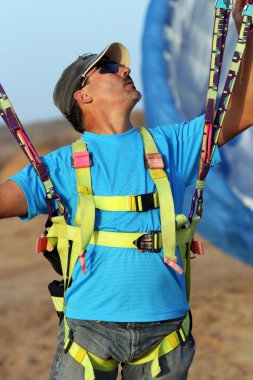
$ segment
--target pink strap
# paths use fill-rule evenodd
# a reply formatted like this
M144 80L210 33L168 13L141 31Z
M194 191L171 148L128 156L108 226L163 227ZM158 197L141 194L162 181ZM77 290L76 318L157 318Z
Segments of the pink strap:
M207 123L206 126L206 145L203 153L202 160L203 163L209 164L210 162L211 149L212 137L213 124L211 123Z
M149 154L145 154L145 163L147 168L152 169L163 169L164 167L164 165L162 157L160 153L151 153Z
M91 166L91 162L90 155L88 151L84 151L86 152L78 152L74 153L73 157L72 158L72 164L74 168L84 168L89 167Z
M82 251L79 256L80 261L83 274L86 274L87 273L86 266L86 260L85 255L87 251Z
M167 265L171 267L181 275L185 272L184 271L177 263L177 258L176 258L173 260L170 259L166 257L165 256L164 261Z
M193 240L192 240L191 244L190 249L192 253L200 255L204 255L204 251L203 246L201 241Z

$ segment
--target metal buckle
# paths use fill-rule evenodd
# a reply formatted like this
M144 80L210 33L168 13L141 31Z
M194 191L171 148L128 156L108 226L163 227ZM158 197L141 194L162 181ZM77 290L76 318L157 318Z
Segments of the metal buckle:
M136 210L140 212L143 211L148 211L148 210L156 208L155 205L154 198L154 194L152 193L147 193L149 194L144 194L136 196L135 197ZM142 208L140 211L139 207L139 204L138 200L139 196L141 199Z
M187 339L187 338L184 332L182 327L177 330L176 331L178 338L181 344L185 343ZM183 333L184 337L183 339L182 335Z
M155 248L154 244L155 240L158 242L159 242L159 235L161 231L155 230L153 231L151 231L142 235L132 243L135 245L136 245L137 249L143 251L153 252L157 253L161 252L161 248Z

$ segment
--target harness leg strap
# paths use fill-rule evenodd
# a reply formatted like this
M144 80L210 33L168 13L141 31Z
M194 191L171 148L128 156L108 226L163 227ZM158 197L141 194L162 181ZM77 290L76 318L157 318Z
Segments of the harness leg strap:
M111 372L117 369L119 362L113 359L104 360L93 354L89 352L84 348L79 345L73 341L73 336L70 335L68 339L65 342L64 348L65 352L70 354L74 360L84 367L84 380L95 380L95 375L94 370L97 370L105 372Z

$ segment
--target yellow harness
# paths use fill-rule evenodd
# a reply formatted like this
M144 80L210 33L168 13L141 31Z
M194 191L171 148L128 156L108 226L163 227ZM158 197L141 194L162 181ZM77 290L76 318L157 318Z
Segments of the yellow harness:
M53 224L47 235L48 249L53 249L57 247L59 254L63 273L64 291L69 287L73 270L78 259L85 261L85 255L88 244L100 245L112 247L138 248L140 239L144 238L141 247L150 246L150 238L152 242L152 249L157 252L163 248L164 256L164 262L180 273L185 273L188 299L190 295L190 248L196 225L199 221L199 217L193 218L192 223L188 223L187 217L181 214L175 215L173 198L169 181L161 163L161 156L151 135L145 127L138 130L142 138L150 176L154 181L158 192L149 195L154 208L160 207L161 231L137 233L94 231L95 209L114 211L142 212L145 208L143 201L145 195L112 196L94 196L92 190L90 165L87 161L87 148L85 142L81 139L74 142L72 146L73 156L80 158L84 153L86 165L78 164L75 169L76 173L78 196L78 205L75 220L76 226L68 226L63 216L52 217ZM116 369L119 363L115 360L103 360L88 352L70 339L70 331L64 314L65 332L65 350L79 363L85 367L85 380L94 380L94 369L105 371L112 371ZM159 358L179 346L181 342L185 342L190 330L189 315L187 314L181 328L165 337L157 346L138 359L129 363L131 365L136 365L152 361L151 372L154 378L160 371ZM57 312L65 312L65 297L51 297ZM177 245L179 249L183 268L179 266L175 252Z

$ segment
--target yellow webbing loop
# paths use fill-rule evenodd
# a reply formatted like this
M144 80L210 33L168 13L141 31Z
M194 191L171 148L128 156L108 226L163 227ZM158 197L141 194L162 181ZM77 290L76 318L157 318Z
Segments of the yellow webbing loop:
M81 249L85 250L89 242L94 229L95 215L95 205L94 198L92 195L92 187L91 180L90 167L85 168L77 168L75 169L77 185L80 190L80 186L84 189L86 189L86 192L78 192L78 203L77 212L75 218L75 224L81 228ZM85 143L81 138L72 144L73 153L82 152L87 151L87 147Z
M176 259L175 250L176 243L175 230L175 218L174 203L171 190L170 184L167 175L163 169L149 169L149 173L154 181L159 194L161 226L162 232L163 248L164 256L174 261ZM145 127L137 129L142 137L144 146L145 154L155 153L159 153L155 143L152 137Z
M62 312L64 307L64 297L60 297L52 296L51 297L55 310L59 312Z
M100 358L93 354L92 354L76 343L72 342L68 352L72 357L75 360L84 367L85 371L84 372L84 380L94 380L95 378L94 369L105 372L110 372L115 370L118 366L118 361L111 359L105 360ZM67 339L64 346L66 348L71 340Z
M190 279L191 275L190 256L190 246L193 239L196 226L199 222L201 217L197 216L193 218L191 223L185 228L179 229L177 229L176 233L176 237L177 245L179 249L181 260L184 267L186 283L186 288L188 302L190 298ZM177 216L176 219L177 221Z
M59 255L61 263L65 288L66 289L68 285L70 279L77 259L80 253L81 249L81 243L80 228L68 225L67 224L63 216L57 216L52 218L53 225L48 232L47 238L51 245L55 247L55 241L57 238L57 248ZM69 241L73 241L72 246L70 263L68 263L69 259Z

